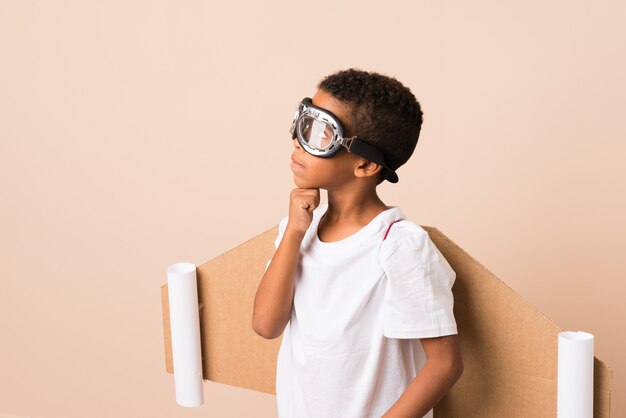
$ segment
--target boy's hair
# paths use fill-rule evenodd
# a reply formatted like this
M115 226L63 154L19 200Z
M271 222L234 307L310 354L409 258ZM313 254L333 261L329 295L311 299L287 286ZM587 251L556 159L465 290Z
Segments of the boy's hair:
M325 77L318 83L317 88L325 91L348 106L351 120L344 122L352 128L355 136L362 138L376 146L383 152L385 160L391 169L395 170L408 161L416 146L421 128L423 115L420 104L410 90L394 78L373 72L368 72L353 68L346 70L341 70ZM380 172L377 184L381 183L383 179Z

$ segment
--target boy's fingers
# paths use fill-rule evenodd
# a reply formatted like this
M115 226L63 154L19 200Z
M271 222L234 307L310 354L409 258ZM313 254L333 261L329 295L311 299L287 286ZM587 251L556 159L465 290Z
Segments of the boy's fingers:
M305 202L310 205L314 205L319 202L319 198L320 198L318 189L294 189L292 192L292 199L301 202Z
M290 203L290 208L291 218L290 223L292 227L301 232L306 232L312 221L312 216L314 209L318 207L320 200L320 196L319 189L312 189L296 188L291 190Z
M292 189L291 193L297 195L312 195L319 196L320 193L318 188L313 189L295 188L296 189Z
M315 208L317 205L316 199L303 199L305 200L300 200L298 203L299 207L307 210Z

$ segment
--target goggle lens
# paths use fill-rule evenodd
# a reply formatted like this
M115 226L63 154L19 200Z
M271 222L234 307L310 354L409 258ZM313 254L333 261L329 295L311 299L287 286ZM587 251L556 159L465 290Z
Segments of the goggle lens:
M324 150L330 147L333 140L334 132L330 125L322 121L318 120L304 114L298 121L298 132L300 139L313 148Z

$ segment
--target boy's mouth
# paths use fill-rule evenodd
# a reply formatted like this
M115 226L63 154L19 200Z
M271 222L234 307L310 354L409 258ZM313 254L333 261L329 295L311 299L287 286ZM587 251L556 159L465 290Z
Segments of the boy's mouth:
M295 166L304 167L301 163L300 163L292 156L291 158L292 164L292 166L297 165Z

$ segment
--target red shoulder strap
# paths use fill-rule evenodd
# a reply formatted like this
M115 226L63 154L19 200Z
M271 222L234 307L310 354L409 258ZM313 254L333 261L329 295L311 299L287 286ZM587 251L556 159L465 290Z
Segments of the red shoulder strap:
M385 240L387 236L392 225L397 222L401 220L402 219L399 219L395 221L390 224L387 229L384 236L383 241Z

